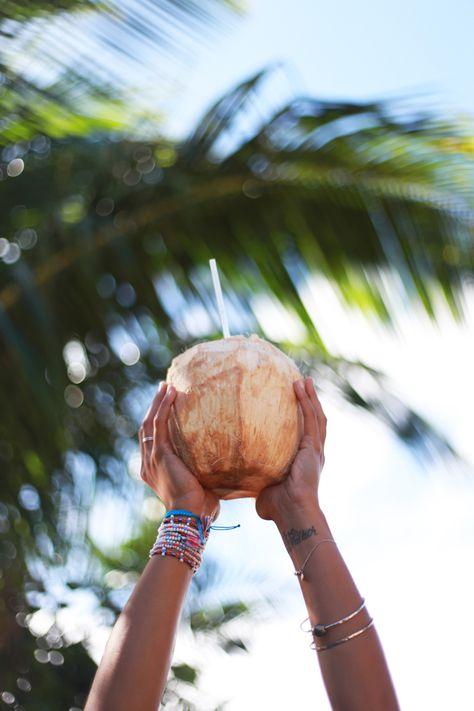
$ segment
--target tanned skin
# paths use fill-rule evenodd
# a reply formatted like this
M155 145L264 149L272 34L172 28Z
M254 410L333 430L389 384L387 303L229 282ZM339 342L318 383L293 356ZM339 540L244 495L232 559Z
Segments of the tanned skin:
M171 557L154 556L147 564L132 594L113 629L92 685L85 711L156 711L162 697L171 663L177 627L184 599L192 577L190 567ZM281 483L263 490L255 502L258 516L275 523L295 567L299 569L316 542L333 537L319 503L318 486L324 459L326 421L311 378L294 383L294 390L304 416L304 433L289 476ZM376 629L372 627L347 643L316 654L332 707L337 711L397 711L399 707ZM193 474L175 454L168 434L168 419L176 393L174 387L162 384L143 422L139 435L142 457L142 478L162 500L167 509L186 509L200 516L218 516L219 502L212 493L203 489ZM326 542L313 552L304 568L304 578L300 583L311 625L333 622L359 608L361 597L336 545ZM327 632L323 639L325 645L364 627L371 619L365 609L352 620ZM152 435L154 440L143 443L141 438Z
M263 518L274 521L295 567L298 571L315 544L324 539L334 538L319 504L318 489L320 476L324 463L324 448L327 422L311 378L295 382L294 388L304 416L304 431L299 450L288 477L281 483L263 490L256 502L257 513ZM372 627L364 633L345 643L317 654L319 664L332 708L337 711L397 711L399 706L376 629ZM304 577L300 583L311 626L333 622L354 612L360 605L362 598L336 545L331 543L323 543L312 553L304 568ZM364 609L356 617L344 624L327 631L323 638L316 638L317 645L330 644L366 626L370 620L368 611Z

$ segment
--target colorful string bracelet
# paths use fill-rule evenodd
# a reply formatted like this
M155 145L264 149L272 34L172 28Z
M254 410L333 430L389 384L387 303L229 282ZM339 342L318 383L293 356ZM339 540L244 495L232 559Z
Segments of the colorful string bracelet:
M200 566L205 546L209 536L210 530L229 530L239 528L240 524L232 526L213 526L211 517L200 517L192 512L180 509L173 509L166 513L159 527L156 540L149 553L150 558L156 555L175 557L182 562L187 563L195 574Z

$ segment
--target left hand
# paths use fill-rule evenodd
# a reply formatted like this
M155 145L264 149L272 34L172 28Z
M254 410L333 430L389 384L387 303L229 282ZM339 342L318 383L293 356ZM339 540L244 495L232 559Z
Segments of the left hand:
M324 463L324 449L327 421L316 393L312 379L310 377L293 382L294 391L302 411L304 420L304 430L297 454L293 462L288 476L279 483L269 486L262 490L256 500L256 509L259 516L264 519L276 521L282 517L293 515L299 511L307 511L311 512L319 509L318 489L320 476Z
M175 453L170 439L168 427L168 420L173 402L176 396L176 390L173 386L162 383L139 430L139 440L142 459L141 472L141 477L159 497L164 504L167 510L176 509L184 509L200 516L211 516L214 520L219 512L219 501L214 493L203 488L196 477ZM143 438L153 436L153 440L143 442Z

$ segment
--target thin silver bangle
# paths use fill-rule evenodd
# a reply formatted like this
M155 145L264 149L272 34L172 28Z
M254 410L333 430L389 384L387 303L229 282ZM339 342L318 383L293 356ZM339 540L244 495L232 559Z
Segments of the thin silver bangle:
M332 643L326 645L320 646L316 645L314 641L311 646L318 652L325 651L338 646L355 638L362 634L372 627L375 621L372 618L367 625L351 634Z
M359 614L365 606L365 601L363 598L360 606L353 612L346 616L332 623L324 624L317 624L313 626L311 631L314 636L321 637L325 635L329 629L331 629L344 623L349 621Z
M336 542L332 539L322 539L316 543L307 556L300 568L293 573L302 581L304 580L304 569L311 555L315 552L318 547L324 543L329 542L336 544Z

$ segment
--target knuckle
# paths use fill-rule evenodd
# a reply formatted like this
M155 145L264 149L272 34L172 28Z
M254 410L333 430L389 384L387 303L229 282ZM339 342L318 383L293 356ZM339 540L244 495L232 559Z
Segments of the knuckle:
M321 441L316 441L313 446L314 446L314 451L317 453L315 454L321 455L323 451L323 446Z
M165 448L162 443L158 442L155 448L154 455L155 453L155 460L162 460L165 456L166 452Z

